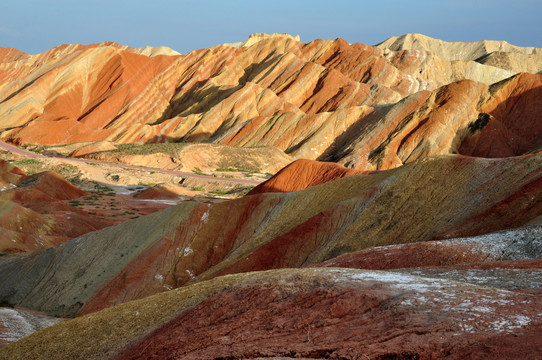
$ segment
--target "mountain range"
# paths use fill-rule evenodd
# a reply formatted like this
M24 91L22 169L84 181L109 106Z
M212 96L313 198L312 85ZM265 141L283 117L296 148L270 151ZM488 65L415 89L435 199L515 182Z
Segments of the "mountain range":
M0 48L0 140L35 152L4 150L0 168L0 359L137 359L335 358L344 359L462 359L469 358L514 359L537 358L542 348L542 122L542 49L517 47L501 41L446 42L415 33L391 38L377 45L351 44L341 39L305 42L288 34L253 34L247 40L180 54L168 48L133 48L109 42L89 45L62 45L34 56L15 49ZM41 161L57 171L69 169L79 174L66 180L54 170L31 174L29 166ZM141 182L161 172L175 171L158 186ZM136 195L114 194L121 185L139 186ZM215 198L196 196L211 184ZM240 193L230 189L250 182L253 186Z

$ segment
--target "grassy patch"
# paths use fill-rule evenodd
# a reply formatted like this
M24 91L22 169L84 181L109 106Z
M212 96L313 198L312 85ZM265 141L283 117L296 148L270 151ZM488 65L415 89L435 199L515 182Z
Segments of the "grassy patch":
M35 159L26 158L24 159L18 159L13 161L12 163L15 165L30 165L41 164L41 162L40 161Z
M199 186L201 187L192 187L191 190L194 191L204 191L205 189L206 188Z
M123 153L131 155L148 155L152 154L163 153L175 157L180 149L187 145L186 143L156 143L154 144L117 144L117 149L115 150L106 151L103 153Z
M211 193L216 194L223 195L231 193L229 191L221 190L214 190L212 191L211 192Z
M197 167L191 171L194 172L192 173L199 175L206 175L204 176L208 175L202 171L202 170Z

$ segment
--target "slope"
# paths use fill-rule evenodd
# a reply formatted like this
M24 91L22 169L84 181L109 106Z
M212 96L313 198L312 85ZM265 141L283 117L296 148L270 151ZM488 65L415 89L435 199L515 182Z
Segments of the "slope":
M539 201L541 188L540 155L500 159L480 159L458 156L428 158L396 169L369 175L353 175L293 193L264 193L214 204L186 202L169 209L88 234L40 253L14 258L0 258L0 270L5 277L0 289L0 300L57 316L70 316L96 311L116 304L224 274L276 268L305 266L319 263L346 253L376 246L476 235L523 225L541 215L542 209Z

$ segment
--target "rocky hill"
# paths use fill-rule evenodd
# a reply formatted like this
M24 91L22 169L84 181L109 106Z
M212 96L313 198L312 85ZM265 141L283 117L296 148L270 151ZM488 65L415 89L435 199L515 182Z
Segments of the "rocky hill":
M335 148L346 145L358 129L379 119L395 104L407 96L423 91L433 91L452 82L467 79L489 85L514 75L517 71L482 64L469 59L451 61L427 50L392 50L360 44L349 44L343 40L320 40L304 43L288 35L267 35L257 34L245 42L203 49L184 55L165 55L147 56L148 52L135 50L111 43L61 46L39 55L26 56L14 50L7 49L0 67L0 138L18 143L65 144L79 141L108 140L123 143L130 142L203 141L242 146L272 145L298 158L322 159L330 156L338 158ZM52 130L43 134L44 126ZM527 52L538 50L522 49Z
M88 234L43 252L0 262L0 268L4 277L0 298L7 303L59 316L70 316L95 311L109 306L224 274L278 268L314 265L344 254L376 246L399 244L477 235L525 225L542 215L540 154L505 159L481 159L459 156L428 158L393 170L367 175L352 175L293 193L262 193L231 201L211 204L188 201L169 209Z

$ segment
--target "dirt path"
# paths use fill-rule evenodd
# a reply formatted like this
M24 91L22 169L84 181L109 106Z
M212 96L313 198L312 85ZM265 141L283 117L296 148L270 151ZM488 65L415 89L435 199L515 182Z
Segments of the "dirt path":
M50 157L46 156L22 149L4 142L0 140L0 148L12 152L12 153L23 157L32 158L42 158L61 159L68 163L72 162L79 163L92 164L100 163L108 166L126 169L145 171L152 171L175 176L196 178L209 180L252 185L258 185L261 181L245 179L225 178L202 175L187 172L183 172L163 169L122 164L93 160L69 158L63 157Z

